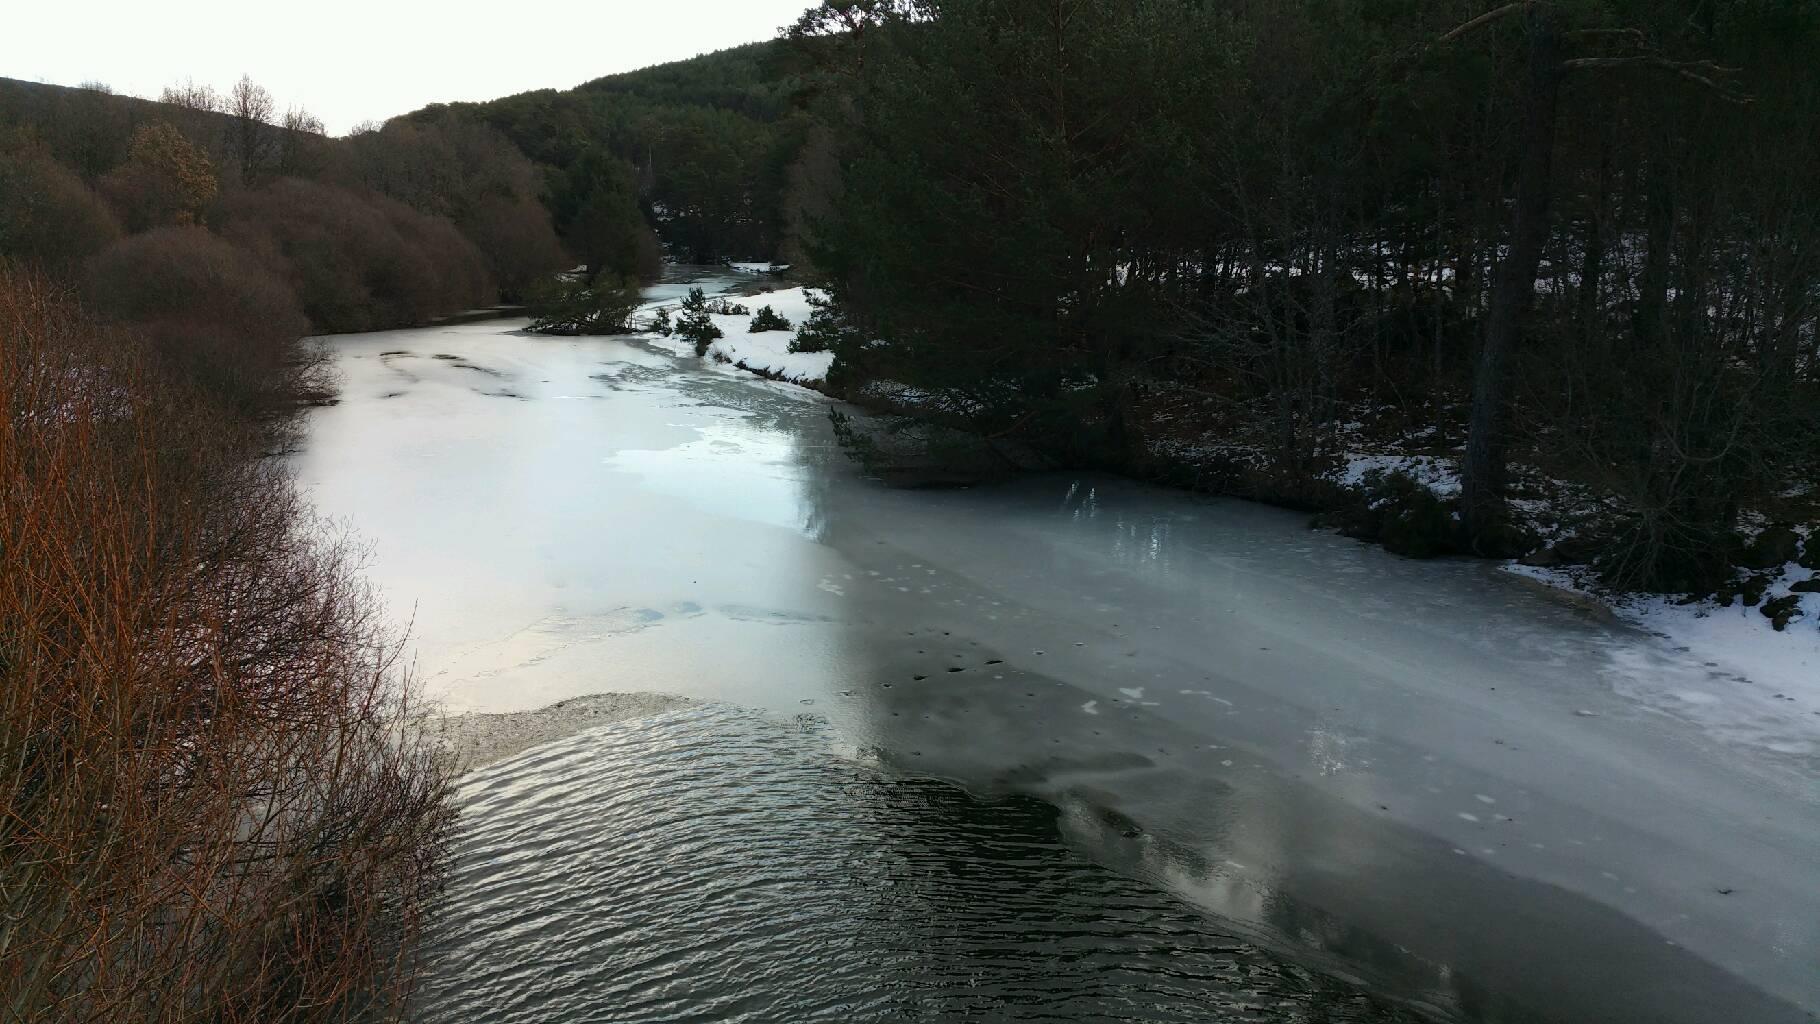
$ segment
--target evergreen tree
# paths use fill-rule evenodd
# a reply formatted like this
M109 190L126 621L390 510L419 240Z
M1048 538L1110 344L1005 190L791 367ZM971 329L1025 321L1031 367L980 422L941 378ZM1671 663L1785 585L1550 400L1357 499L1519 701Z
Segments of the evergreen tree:
M705 357L713 341L723 337L723 333L712 321L709 304L700 288L692 288L681 305L680 313L675 322L675 333L691 343L697 357Z

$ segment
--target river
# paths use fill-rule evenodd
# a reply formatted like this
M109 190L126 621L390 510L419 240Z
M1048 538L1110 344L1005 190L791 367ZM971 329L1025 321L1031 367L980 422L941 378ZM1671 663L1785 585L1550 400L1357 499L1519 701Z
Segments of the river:
M454 711L515 712L598 691L652 692L690 698L651 716L575 735L474 773L463 782L464 823L420 1013L432 1021L1108 1020L1813 1022L1820 1001L1820 718L1801 708L1777 718L1724 694L1750 685L1479 562L1413 562L1308 528L1301 515L1093 476L1050 475L962 490L893 490L868 479L835 448L822 395L677 357L642 340L533 338L508 321L331 338L343 400L312 413L296 472L322 512L370 544L369 575L412 640L425 688Z

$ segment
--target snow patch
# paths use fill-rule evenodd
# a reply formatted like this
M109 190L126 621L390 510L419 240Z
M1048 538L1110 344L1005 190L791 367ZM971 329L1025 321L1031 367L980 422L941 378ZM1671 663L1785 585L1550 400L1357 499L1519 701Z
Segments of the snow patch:
M1447 497L1458 495L1461 489L1459 473L1452 460L1434 456L1420 455L1348 453L1331 478L1342 486L1356 489L1364 487L1367 476L1375 472L1388 476L1394 473L1403 473L1438 496Z
M809 289L798 287L765 292L748 296L730 295L715 296L755 312L767 306L791 322L792 329L752 334L750 330L751 314L711 314L711 320L724 336L710 345L707 356L710 362L752 372L778 380L805 386L815 386L825 379L833 361L833 353L791 353L788 348L812 312ZM681 357L693 357L692 345L680 337L649 335L646 342ZM676 311L673 302L652 305L647 312L662 304Z
M1732 740L1801 756L1820 756L1820 594L1802 595L1800 616L1779 633L1757 607L1721 607L1709 600L1684 605L1678 597L1652 595L1616 596L1597 592L1588 580L1568 570L1536 568L1510 564L1506 571L1607 603L1619 619L1651 634L1661 642L1662 651L1617 644L1610 653L1619 671L1614 677L1622 694L1691 721ZM1820 575L1791 563L1766 593L1765 601L1788 595L1793 585Z

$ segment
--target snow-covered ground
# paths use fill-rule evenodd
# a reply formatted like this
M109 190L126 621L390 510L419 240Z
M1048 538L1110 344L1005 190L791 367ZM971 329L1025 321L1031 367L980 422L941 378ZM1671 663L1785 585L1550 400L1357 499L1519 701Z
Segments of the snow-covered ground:
M1720 727L1745 728L1760 735L1764 725L1796 715L1820 715L1820 666L1820 594L1802 595L1802 614L1779 633L1757 607L1737 602L1725 608L1710 599L1686 605L1674 597L1651 595L1615 595L1595 587L1584 570L1527 567L1512 562L1506 570L1551 586L1592 598L1609 607L1619 618L1664 639L1669 645L1711 669L1713 686L1690 689L1680 684L1667 693L1656 694L1692 717ZM1765 593L1765 602L1790 594L1792 587L1820 575L1791 562ZM1792 741L1771 739L1771 745L1789 746Z
M1342 486L1357 488L1365 484L1369 475L1375 472L1386 475L1402 472L1441 498L1457 496L1461 490L1458 472L1452 460L1428 455L1374 454L1349 453L1332 478Z
M1667 696L1700 719L1721 715L1756 719L1785 717L1795 705L1809 710L1820 704L1820 593L1801 596L1801 611L1783 632L1775 630L1759 605L1722 607L1712 599L1688 603L1674 596L1620 594L1599 586L1589 569L1581 568L1538 568L1510 562L1506 570L1545 585L1588 598L1611 609L1616 617L1663 639L1717 672L1715 677L1738 681L1748 688L1709 692L1678 691ZM1347 454L1330 478L1345 487L1364 488L1371 474L1402 472L1443 499L1457 497L1461 489L1456 461L1446 457L1355 452ZM1814 578L1818 574L1793 562L1766 574L1777 578L1765 591L1764 603L1788 595L1793 587ZM1542 498L1514 502L1522 511L1535 511Z
M812 311L807 288L789 288L746 296L728 296L727 301L743 306L754 313L767 306L791 322L792 330L750 333L751 315L714 314L711 319L724 335L711 345L707 357L709 361L804 386L815 386L825 379L833 360L833 353L791 353L788 348ZM692 355L691 345L680 337L651 335L652 342L679 355Z

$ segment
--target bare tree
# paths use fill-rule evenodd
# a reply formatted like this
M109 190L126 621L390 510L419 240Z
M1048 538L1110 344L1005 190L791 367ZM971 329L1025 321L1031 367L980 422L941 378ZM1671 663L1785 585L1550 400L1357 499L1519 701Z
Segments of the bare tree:
M293 106L287 109L282 122L283 127L289 132L318 135L325 135L325 124L317 117L302 107Z
M278 147L278 168L280 175L291 176L304 173L313 144L325 136L326 132L323 121L300 106L288 107L281 122L282 130Z
M183 82L167 86L161 91L160 102L189 110L203 112L215 112L223 109L224 103L220 94L210 85L197 83L192 79L186 78Z
M276 109L271 93L244 74L228 93L225 111L234 121L230 131L230 147L238 163L243 183L251 183L257 178L274 145L273 123Z
M98 323L49 282L0 265L0 637L0 943L0 1002L7 1020L165 1024L405 1020L422 921L437 888L450 813L447 776L422 732L409 678L344 546L326 539L283 469L258 456L270 437L260 424L230 415L183 374L166 372L160 334ZM237 269L249 261L200 227L146 233L211 240ZM237 352L245 332L222 324L220 353ZM289 359L269 367L289 376Z

